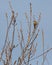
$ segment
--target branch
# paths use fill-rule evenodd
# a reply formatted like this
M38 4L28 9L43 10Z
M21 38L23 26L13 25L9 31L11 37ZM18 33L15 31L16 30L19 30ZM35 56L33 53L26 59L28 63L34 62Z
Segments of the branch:
M30 61L41 57L42 55L47 53L52 50L52 48L51 48L47 50L43 53L34 58L33 57Z

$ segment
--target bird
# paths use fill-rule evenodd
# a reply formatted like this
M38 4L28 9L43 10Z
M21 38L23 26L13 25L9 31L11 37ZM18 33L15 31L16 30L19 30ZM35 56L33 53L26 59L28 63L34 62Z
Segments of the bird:
M33 21L34 29L36 29L36 28L38 24L39 23L35 20Z
M12 9L12 13L11 20L12 24L15 24L16 20L16 18L14 14L15 14L13 10Z
M12 9L12 14L11 19L13 22L14 18L14 11Z

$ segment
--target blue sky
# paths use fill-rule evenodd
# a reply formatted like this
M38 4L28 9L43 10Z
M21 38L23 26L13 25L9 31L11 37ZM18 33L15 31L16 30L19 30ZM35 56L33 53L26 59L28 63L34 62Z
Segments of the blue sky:
M24 22L23 26L25 28L23 28L25 32L26 27L24 25L26 22L25 21L25 17L24 13L27 12L29 17L29 12L30 4L29 6L30 2L32 3L33 15L38 16L40 12L42 13L41 17L41 21L39 27L40 27L40 31L39 35L40 39L38 37L38 41L41 45L42 41L41 43L41 32L43 28L44 32L45 37L44 35L45 39L44 37L45 41L44 39L45 46L45 50L46 49L48 48L48 49L52 47L52 0L10 0L11 2L12 5L14 10L16 11L14 12L18 12L17 23L19 24L18 20L19 21L20 21ZM10 14L11 12L8 1L10 1L8 0L0 0L0 52L4 43L6 30L7 24L5 16L6 11L8 14L10 19ZM49 52L51 53L48 53L47 59L49 60L49 64L52 65L52 61L51 63L52 57L52 51ZM41 49L39 45L39 51L37 52L40 52L40 48ZM33 61L32 61L33 63L35 62ZM46 61L45 64L46 65ZM41 59L40 58L40 60L41 60Z

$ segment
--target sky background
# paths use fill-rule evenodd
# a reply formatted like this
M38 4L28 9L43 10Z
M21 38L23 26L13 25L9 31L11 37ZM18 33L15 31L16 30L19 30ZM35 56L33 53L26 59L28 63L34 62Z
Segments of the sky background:
M39 25L40 31L38 41L39 43L38 50L39 48L38 53L40 54L42 48L41 47L42 43L41 45L42 41L41 33L42 29L44 30L44 37L45 49L48 49L52 47L52 0L10 0L13 8L15 12L18 12L18 17L17 18L18 28L20 24L19 21L22 21L23 24L24 22L23 27L24 31L26 31L25 28L26 30L25 23L26 23L25 14L23 13L27 12L29 17L30 5L30 1L32 4L33 15L35 15L37 17L41 11L41 21ZM8 17L10 18L11 12L9 5L9 2L8 4L9 0L0 0L0 51L1 51L4 44L5 37L6 33L7 23L5 15L6 11L8 13ZM49 65L52 65L52 51L50 51L47 56L48 62L49 60ZM47 61L45 61L45 65L47 65ZM34 65L34 63L36 61L32 61ZM40 61L39 62L41 62L41 60L39 57ZM16 58L15 56L13 59L13 61L15 57ZM16 53L13 54L16 55ZM38 64L40 65L41 63ZM25 35L25 37L26 37L26 36ZM15 40L16 42L16 39ZM16 49L16 51L17 51L17 50ZM20 54L20 53L19 52L19 54ZM0 64L1 65L1 62Z

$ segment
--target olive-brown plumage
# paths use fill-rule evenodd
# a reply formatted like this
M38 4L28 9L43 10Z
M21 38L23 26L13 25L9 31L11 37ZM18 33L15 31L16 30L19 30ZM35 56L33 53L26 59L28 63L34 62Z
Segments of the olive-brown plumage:
M36 28L38 23L37 22L35 19L33 23L34 25L34 30Z

